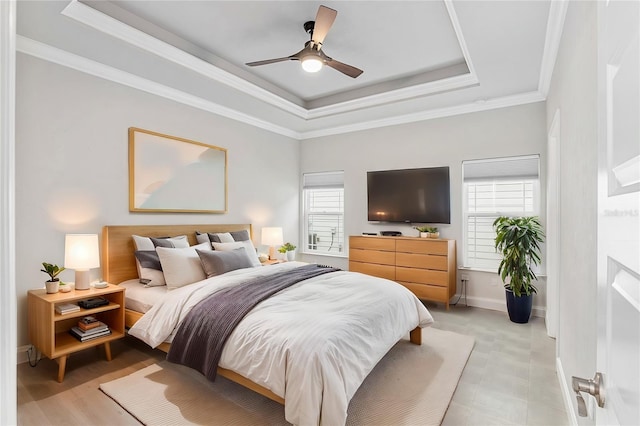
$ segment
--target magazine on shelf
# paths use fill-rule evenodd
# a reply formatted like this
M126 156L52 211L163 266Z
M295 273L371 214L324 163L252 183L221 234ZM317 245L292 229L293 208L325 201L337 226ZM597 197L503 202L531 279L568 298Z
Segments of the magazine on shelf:
M55 306L55 309L57 313L62 314L80 311L80 307L78 305L71 303L62 303L64 304L59 304Z
M89 330L92 332L87 334L77 327L73 327L73 328L69 330L69 333L81 341L85 341L101 337L106 336L111 334L111 330L107 327L105 328L101 328L96 333L95 329Z

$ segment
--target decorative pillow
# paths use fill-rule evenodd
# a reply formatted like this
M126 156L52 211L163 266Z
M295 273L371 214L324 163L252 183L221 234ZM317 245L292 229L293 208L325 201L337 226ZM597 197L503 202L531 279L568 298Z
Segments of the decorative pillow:
M201 233L196 230L196 239L198 243L208 242L225 243L233 242L250 240L250 238L248 230L242 230L240 231L232 231L228 233Z
M135 249L138 250L154 250L156 246L154 244L151 237L145 237L136 235L132 235L134 241ZM180 235L182 236L170 237L153 237L153 239L158 240L167 240L176 248L184 248L189 247L188 239L186 235Z
M234 231L230 232L231 236L233 237L234 241L245 241L250 240L250 238L248 230L243 230L239 231Z
M138 265L140 283L144 284L147 286L162 286L166 284L157 252L154 250L145 250L143 251L135 251L135 255Z
M156 248L162 268L168 289L171 290L205 279L206 277L196 250L210 250L210 243L205 243L185 248L172 248L158 247Z
M230 251L225 251L205 250L207 251L196 250L201 262L204 271L207 277L208 278L238 269L253 267L252 263L246 253L246 247L241 247Z
M195 237L196 235L196 240L198 244L205 243L205 242L209 243L211 242L209 237L207 233L201 233L197 231L196 230Z
M155 252L154 240L159 241L165 241L173 247L180 247L184 248L189 246L188 240L186 235L174 237L159 237L155 238L132 235L136 251L146 251ZM161 268L157 269L142 266L136 254L136 264L140 281L142 283L148 286L158 286L165 285L165 280Z
M246 253L253 266L260 266L261 264L259 260L254 246L251 240L241 241L230 243L218 243L214 242L212 243L214 250L219 251L230 251L242 247L246 248Z
M186 236L179 236L181 237L165 238L156 238L150 237L154 247L179 248L184 248L189 247L189 243Z
M208 236L211 242L222 243L230 243L235 241L231 233L207 233Z

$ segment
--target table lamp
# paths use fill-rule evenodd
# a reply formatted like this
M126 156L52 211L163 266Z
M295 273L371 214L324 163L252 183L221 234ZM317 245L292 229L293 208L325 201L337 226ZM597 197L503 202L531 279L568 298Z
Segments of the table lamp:
M98 234L67 234L65 237L65 256L64 265L66 269L75 269L75 290L88 290L90 287L90 269L100 267L98 238Z
M275 246L283 245L283 231L281 227L262 227L262 244L269 246L269 260L276 260L276 251Z

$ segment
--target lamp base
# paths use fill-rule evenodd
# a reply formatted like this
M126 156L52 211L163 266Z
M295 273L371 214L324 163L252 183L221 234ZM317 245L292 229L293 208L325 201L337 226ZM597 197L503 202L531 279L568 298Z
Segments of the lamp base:
M274 246L270 246L269 249L269 260L276 260L276 250Z
M75 290L90 290L90 270L75 270Z

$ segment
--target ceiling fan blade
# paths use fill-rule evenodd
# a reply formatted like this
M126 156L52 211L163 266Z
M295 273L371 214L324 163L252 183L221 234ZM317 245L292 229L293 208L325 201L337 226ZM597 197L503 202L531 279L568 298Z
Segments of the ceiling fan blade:
M297 57L289 56L290 57L285 57L266 60L258 61L247 63L244 65L251 66L258 66L270 64L280 62L291 60L295 60L299 59Z
M352 66L335 60L327 57L325 61L326 65L337 70L350 77L356 78L364 72L364 71Z
M294 54L287 57L278 58L266 60L258 61L247 63L244 65L251 66L258 66L270 64L280 62L291 60L300 60L301 55L305 50L306 48Z
M336 18L337 11L328 7L321 5L318 10L316 17L312 36L312 40L317 44L322 44L328 32Z

